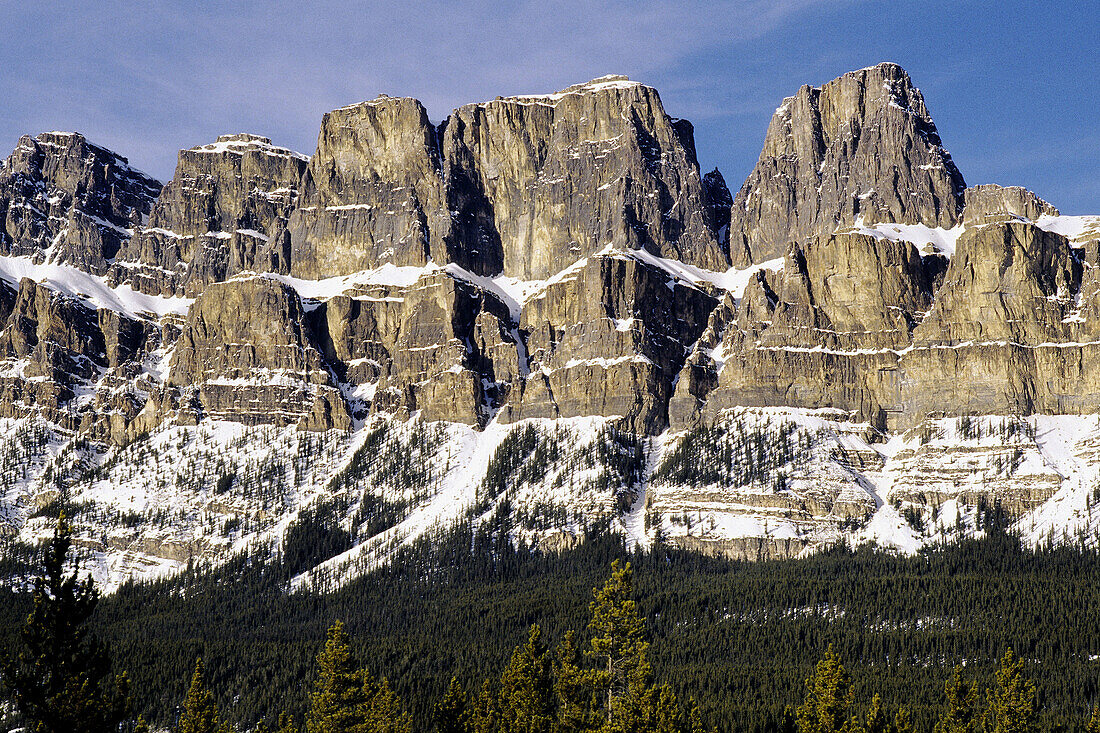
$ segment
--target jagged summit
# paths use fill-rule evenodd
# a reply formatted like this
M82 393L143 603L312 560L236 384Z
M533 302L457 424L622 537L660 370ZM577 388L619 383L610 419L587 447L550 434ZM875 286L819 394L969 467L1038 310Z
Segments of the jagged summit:
M218 561L235 547L279 539L302 511L335 518L356 546L294 580L295 588L371 567L432 529L512 509L514 536L548 548L568 546L579 527L601 515L642 545L660 535L684 547L751 558L793 555L841 539L881 541L908 549L976 528L977 506L1000 502L1034 539L1050 529L1100 527L1091 494L1100 472L1100 217L1067 217L1022 187L964 186L916 87L899 65L881 64L798 90L775 112L755 170L733 197L720 171L700 172L690 122L669 116L652 86L607 76L546 95L510 97L460 106L436 126L415 98L383 96L324 114L314 155L297 154L260 135L236 133L180 151L175 175L164 187L73 132L26 137L0 170L0 427L0 531L31 539L44 527L39 508L64 500L86 508L77 521L108 579L173 571L195 557ZM894 502L927 521L925 534L906 524Z
M90 143L82 134L70 132L48 132L34 137L24 136L0 169L0 254L28 256L43 262L69 263L101 276L134 227L141 223L161 190L159 182L130 166L126 158L104 147Z
M802 86L796 95L787 98L773 115L758 163L736 195L731 212L730 253L735 262L761 262L783 254L790 243L850 226L858 219L870 224L887 221L950 228L958 222L962 209L965 184L949 153L945 150L921 94L900 65L885 63L845 74L820 87Z

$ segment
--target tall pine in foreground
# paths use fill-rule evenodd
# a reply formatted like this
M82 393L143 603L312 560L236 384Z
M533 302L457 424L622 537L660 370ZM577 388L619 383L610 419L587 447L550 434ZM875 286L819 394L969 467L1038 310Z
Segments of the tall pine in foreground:
M317 658L318 675L313 690L309 696L309 708L306 718L306 733L366 733L366 707L368 700L364 677L351 653L348 637L341 622L337 621L328 629L325 647Z
M985 715L985 733L1035 733L1035 705L1036 689L1034 684L1023 676L1023 664L1011 648L1006 651L996 672L994 686L987 693L987 707Z
M980 724L979 707L979 694L977 685L963 678L961 667L956 666L951 676L945 685L946 708L934 728L934 733L976 733Z
M90 576L80 581L77 570L66 575L66 567L72 543L72 530L62 514L52 538L45 547L43 573L34 582L33 608L21 632L22 650L16 657L5 659L0 667L0 676L16 708L25 719L28 731L35 733L114 733L130 720L132 706L126 674L110 677L111 661L107 650L87 628L87 624L98 603L99 596Z
M831 644L825 658L817 663L814 674L806 681L806 696L803 703L796 711L796 722L798 733L847 733L850 727L849 711L854 693L851 678L839 660Z
M221 719L212 693L206 684L204 666L201 658L197 658L187 695L184 702L181 715L174 733L229 733L230 729Z

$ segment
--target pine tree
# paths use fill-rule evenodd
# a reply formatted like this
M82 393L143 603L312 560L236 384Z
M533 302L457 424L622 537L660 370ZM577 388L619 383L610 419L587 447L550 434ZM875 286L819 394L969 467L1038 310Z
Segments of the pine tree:
M175 729L175 733L229 733L229 726L222 722L212 693L205 685L203 659L197 658L189 689L183 705L183 711Z
M364 694L366 698L365 730L369 733L411 733L412 727L411 717L409 713L402 710L402 706L399 698L392 690L387 680L383 677L380 683L374 683L364 671L362 676L367 680L364 685Z
M33 608L21 632L22 650L17 657L5 658L0 666L0 678L8 689L15 707L27 721L28 731L35 733L104 733L116 731L132 715L128 679L124 673L107 682L111 664L108 650L85 628L98 602L98 593L90 576L81 582L76 571L67 576L65 571L72 542L71 529L62 514L44 553L43 573L34 581Z
M863 724L863 733L887 733L889 725L887 718L883 710L880 696L876 693L873 697Z
M497 733L499 722L499 716L498 699L490 681L486 679L483 683L482 688L477 698L470 717L471 733Z
M633 573L629 562L622 566L617 560L612 563L612 575L602 588L595 590L595 600L590 603L590 616L589 629L593 634L590 654L600 662L602 678L595 678L603 692L607 720L611 723L616 707L616 701L628 694L631 683L637 681L639 666L644 664L648 645L644 639L644 623L638 614L635 603L631 598L633 590Z
M946 708L934 728L934 733L976 733L979 725L979 695L977 685L962 678L962 667L956 666L944 688L947 704Z
M912 733L912 728L911 717L908 710L905 706L901 706L896 713L894 723L893 730L897 733Z
M436 733L470 733L470 719L471 715L466 693L456 677L452 677L447 690L442 699L435 707L434 714L434 721Z
M846 733L850 728L849 711L853 696L852 681L830 645L825 658L817 663L815 673L806 681L806 697L796 713L796 722L799 733Z
M554 686L552 662L549 650L543 641L538 624L530 626L528 640L524 645L516 648L501 678L500 699L500 732L505 733L550 733L554 717Z
M341 622L337 620L328 630L325 647L317 658L318 675L308 699L310 704L306 719L306 733L368 733L367 718L371 682L358 667L351 653L348 637Z
M1023 663L1015 655L1011 647L1006 652L995 675L995 686L987 691L987 707L984 720L986 733L1032 733L1035 729L1035 704L1036 690L1034 684L1023 676Z
M559 733L582 733L597 730L605 720L598 713L599 704L598 675L582 667L582 655L576 644L575 632L569 629L558 649L554 667L554 682L557 712L555 730Z

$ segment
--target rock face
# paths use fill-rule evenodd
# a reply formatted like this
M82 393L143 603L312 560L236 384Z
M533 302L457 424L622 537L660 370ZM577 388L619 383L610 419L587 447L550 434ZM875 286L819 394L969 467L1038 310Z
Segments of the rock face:
M397 265L423 265L433 259L444 264L452 259L447 249L451 224L446 204L436 132L420 102L414 99L381 97L375 100L332 111L323 116L317 148L305 176L300 207L295 211L288 228L291 243L290 270L300 277L317 278L346 274L390 263Z
M80 134L54 132L22 137L17 147L0 169L0 253L13 256L29 256L38 261L70 264L97 275L103 274L120 248L130 237L131 229L143 221L161 188L159 182L130 167L126 159L106 149L90 143Z
M921 94L901 67L887 63L843 75L820 88L803 86L795 96L785 99L771 120L758 163L735 197L731 213L730 252L735 263L761 262L783 255L789 243L850 226L859 218L866 223L893 222L951 228L958 222L963 206L964 181L942 143Z
M321 355L311 342L311 332L300 300L295 290L263 276L211 284L190 308L185 325L172 354L168 384L181 390L181 410L189 411L196 421L204 418L229 419L246 424L296 425L308 429L348 428L350 424L345 401L335 386Z
M168 295L198 293L208 283L220 281L244 271L272 271L273 247L278 244L277 233L283 231L297 198L297 188L309 158L271 144L268 138L245 134L220 136L215 143L180 151L175 176L164 188L149 216L148 226L139 230L121 253L111 273L111 283L126 283L143 292Z
M628 536L750 559L795 555L843 538L870 539L887 524L911 546L977 524L977 508L992 503L1050 528L1069 491L1091 513L1093 487L1100 478L1100 217L1067 217L1026 189L985 185L966 189L917 90L901 68L885 63L797 93L776 110L757 166L733 198L718 170L701 176L689 123L668 116L655 89L611 76L545 95L510 97L461 107L436 126L416 99L383 97L326 113L312 158L242 133L180 152L175 177L164 188L74 133L23 138L0 174L0 423L0 523L62 499L103 496L104 475L121 487L226 519L221 539L183 517L187 531L93 540L104 554L123 549L150 566L218 552L251 532L267 532L310 501L345 501L349 522L383 499L393 520L356 562L369 563L428 529L512 508L517 535L541 547L569 547L573 527L609 515ZM152 459L145 441L183 462Z
M719 249L707 191L700 177L690 123L668 117L655 90L622 77L604 77L551 95L501 98L491 102L461 107L444 123L443 154L448 184L448 202L455 216L462 244L459 248L487 264L482 269L527 280L547 278L577 261L610 246L619 249L639 249L714 269L724 269L725 258Z
M986 184L966 189L964 193L964 226L971 226L993 220L1012 218L1035 221L1044 216L1059 216L1059 211L1054 207L1023 187L1004 187L993 184Z
M717 300L695 284L677 278L635 254L628 252L585 259L525 304L519 332L527 335L526 347L530 368L519 392L512 399L506 415L511 419L572 417L586 415L611 415L623 417L632 430L641 434L659 434L668 424L667 408L675 378L691 345L698 339Z

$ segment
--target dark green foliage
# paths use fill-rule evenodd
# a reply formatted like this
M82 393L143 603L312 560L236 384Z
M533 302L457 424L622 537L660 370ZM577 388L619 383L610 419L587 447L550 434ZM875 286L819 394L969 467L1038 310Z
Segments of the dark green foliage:
M23 626L19 651L5 656L0 667L0 677L16 708L34 733L104 733L117 730L130 716L132 702L129 696L129 682L125 674L109 679L111 661L107 650L86 627L100 599L90 577L81 582L76 571L67 576L66 568L73 537L63 516L58 522L53 537L45 547L42 575L35 579L31 611Z
M187 695L183 703L181 715L173 733L229 733L229 728L222 720L213 696L206 684L204 666L200 657L196 662Z
M302 511L286 533L282 548L282 563L288 577L314 567L326 560L350 549L353 545L353 536L341 526L342 515L346 507L336 500L319 503Z
M956 664L967 659L967 676L984 689L1003 650L1012 645L1027 661L1025 671L1038 684L1036 727L1048 732L1058 723L1084 727L1086 710L1098 702L1096 655L1100 645L1100 555L1074 547L1026 549L1005 533L928 550L913 558L839 548L804 560L757 563L732 562L664 548L649 555L631 554L603 527L591 527L582 546L547 556L513 545L501 536L502 523L485 522L476 531L465 525L434 535L399 553L393 564L325 596L285 593L286 572L265 551L211 572L199 567L175 580L130 585L100 602L95 626L134 675L136 701L151 723L170 726L192 663L199 654L218 663L213 690L226 717L244 730L262 717L272 724L280 711L303 713L317 649L335 618L347 621L355 654L388 679L411 711L418 730L427 730L453 676L469 691L471 709L482 708L480 680L499 674L533 622L556 644L555 665L570 657L577 672L588 672L585 638L575 638L573 653L564 653L566 628L584 630L592 588L604 583L612 559L629 559L634 569L638 612L647 621L654 678L669 682L680 701L695 695L704 723L721 731L771 733L784 729L784 709L802 701L805 681L831 642L852 675L858 714L877 692L889 717L905 703L915 731L930 732L945 710L944 684ZM0 590L0 632L10 635L29 610L27 597ZM593 705L581 695L575 711L580 731Z
M434 726L436 733L469 733L471 726L471 715L470 704L464 689L456 677L452 677L445 694L434 710Z
M798 733L847 733L851 730L850 719L850 710L854 697L854 689L850 675L838 659L831 644L825 657L817 663L814 674L806 680L806 696L796 712L796 722Z
M996 672L994 685L986 692L986 713L983 721L985 733L1033 733L1035 725L1036 686L1023 675L1023 663L1010 647L1005 653Z
M755 484L778 490L785 489L791 465L809 459L811 449L822 439L822 432L813 433L787 420L760 425L745 419L731 417L712 424L701 425L687 432L657 468L653 476L653 482L680 485L734 487Z

